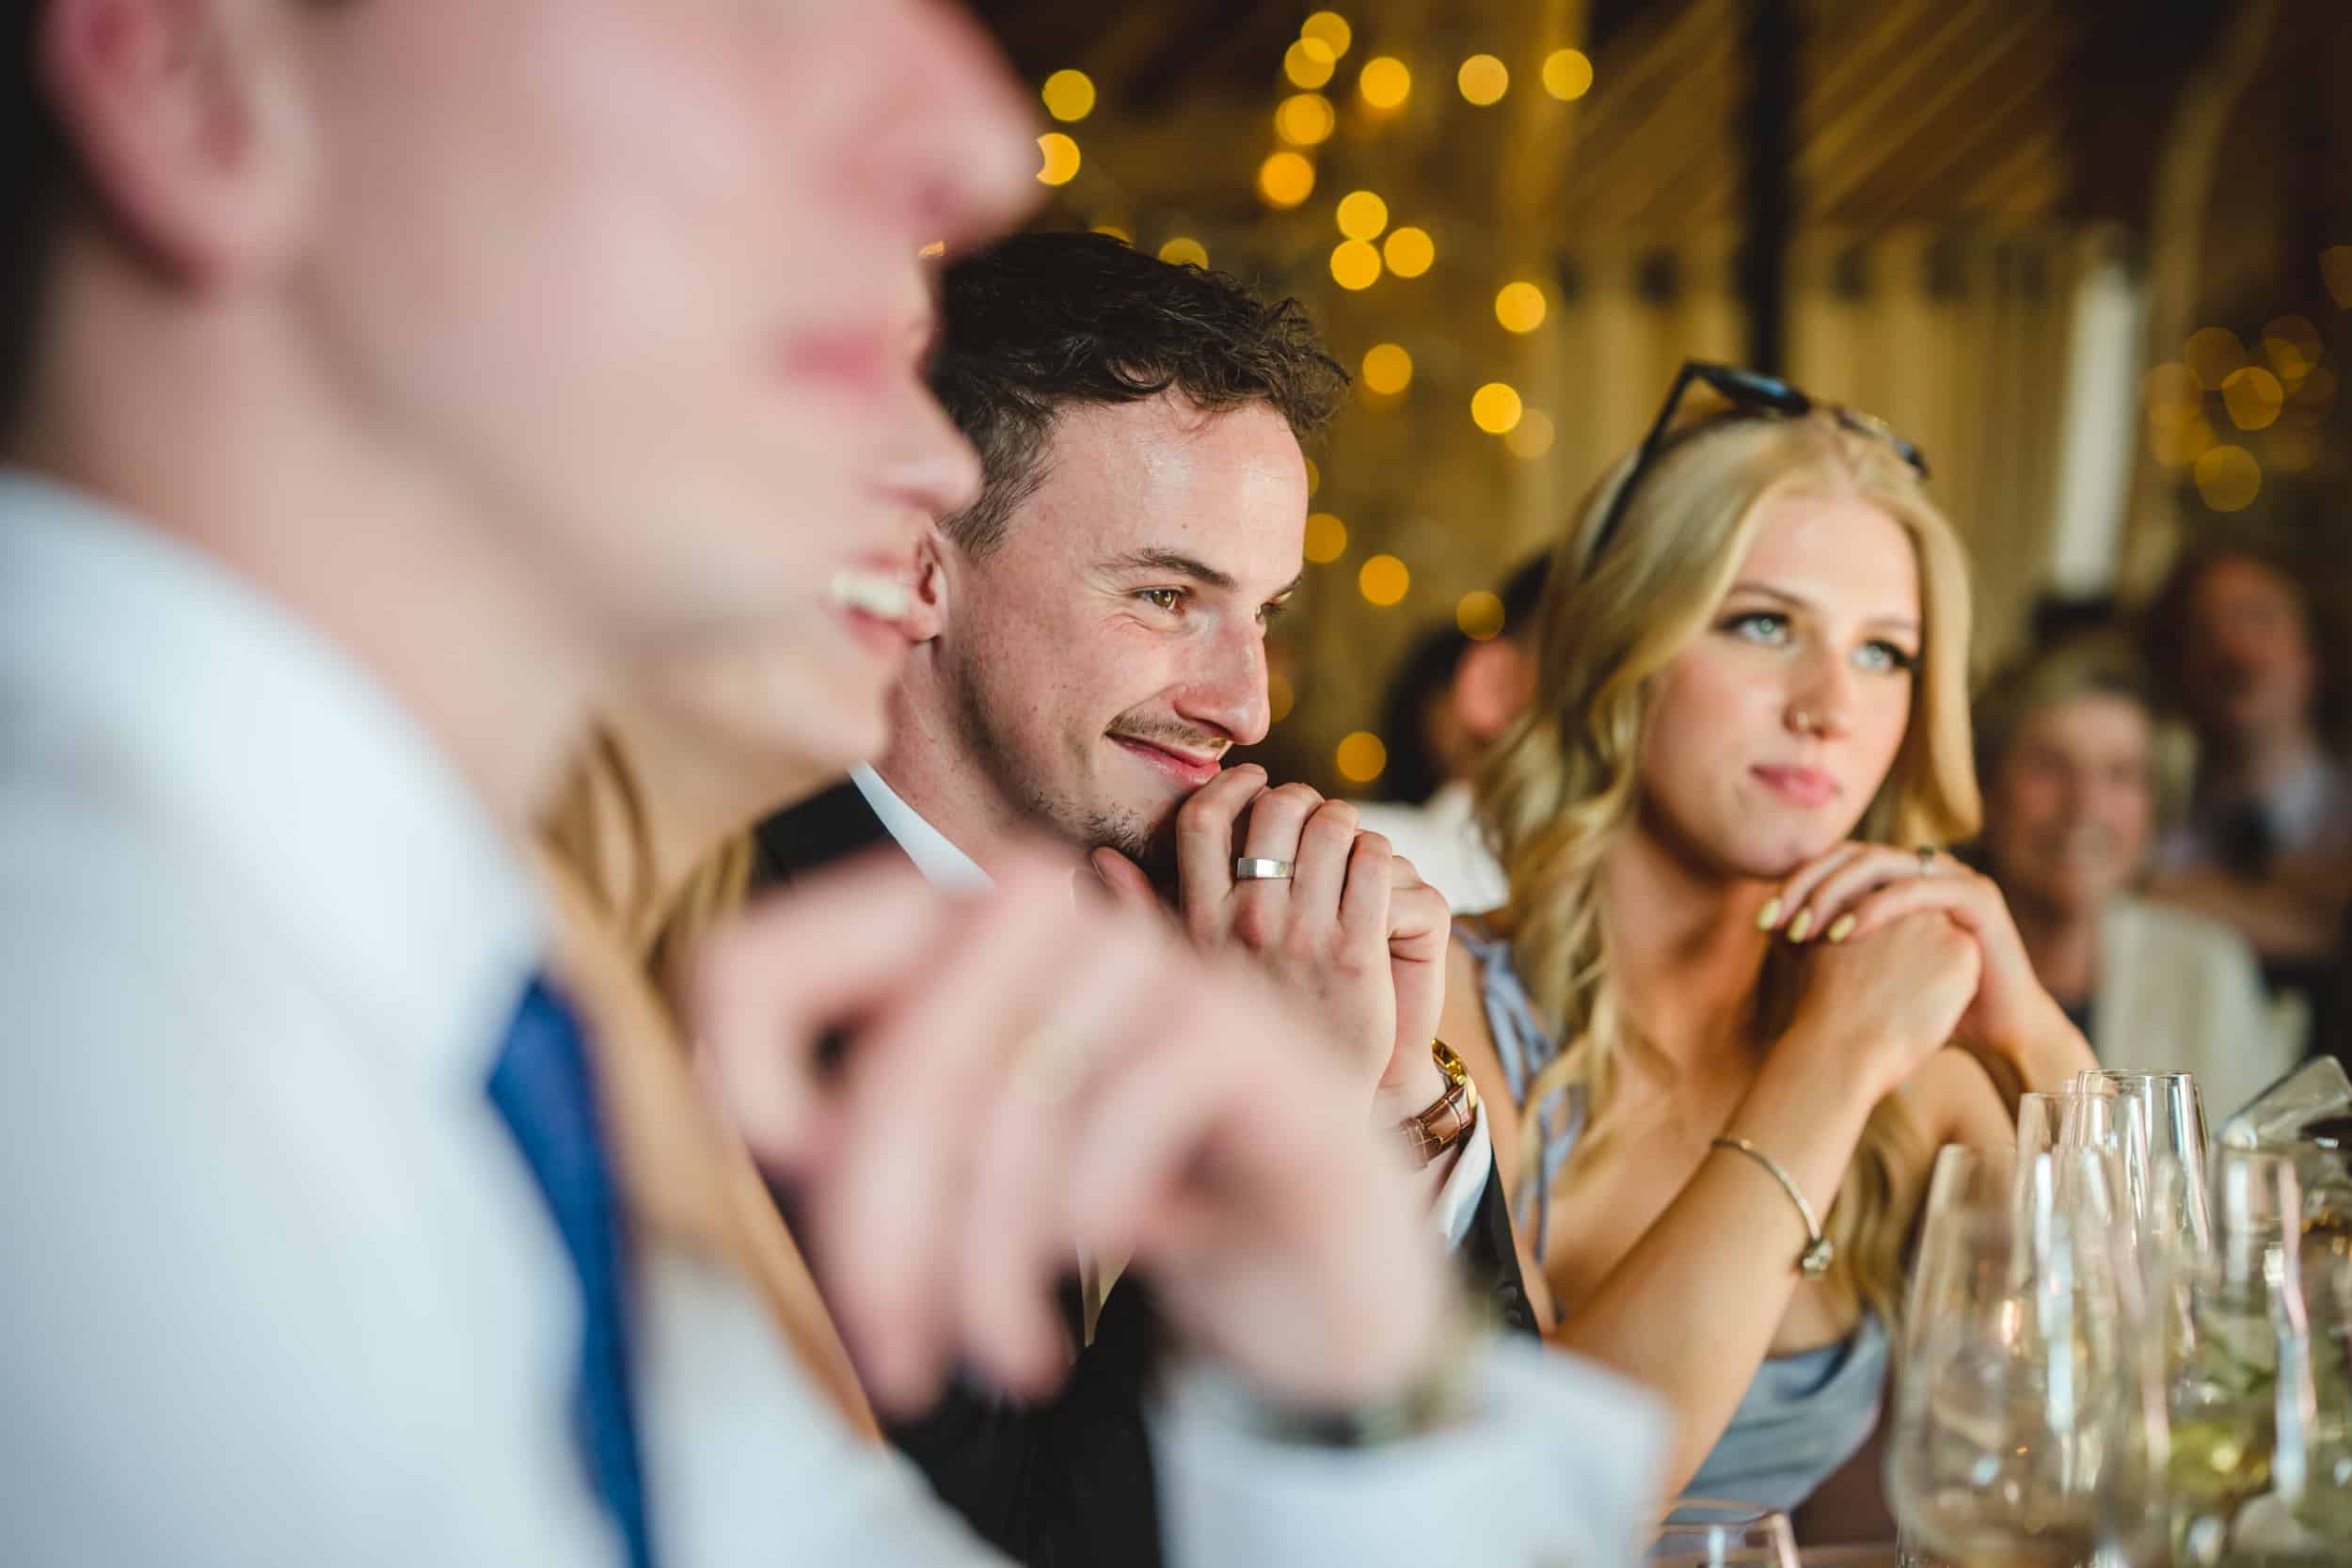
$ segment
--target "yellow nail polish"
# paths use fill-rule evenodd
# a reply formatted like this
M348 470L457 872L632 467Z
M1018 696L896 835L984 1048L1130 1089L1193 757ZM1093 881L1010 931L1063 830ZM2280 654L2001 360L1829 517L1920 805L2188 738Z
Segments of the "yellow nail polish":
M1774 895L1760 911L1757 919L1757 929L1769 932L1776 926L1783 911L1782 900Z
M1790 925L1787 933L1788 940L1794 942L1803 942L1813 926L1813 915L1810 910L1800 911Z
M1841 943L1851 935L1856 925L1856 918L1850 913L1839 916L1830 927L1825 934L1827 942L1834 944Z

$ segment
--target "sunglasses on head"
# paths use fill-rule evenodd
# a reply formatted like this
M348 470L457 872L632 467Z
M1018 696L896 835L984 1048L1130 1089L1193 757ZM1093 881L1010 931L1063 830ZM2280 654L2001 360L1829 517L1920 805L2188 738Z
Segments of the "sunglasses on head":
M1675 416L1692 382L1703 382L1725 400L1735 415L1745 417L1804 418L1819 409L1829 413L1842 428L1885 443L1924 480L1931 470L1919 449L1877 417L1839 405L1820 403L1785 380L1724 364L1692 360L1683 363L1658 415L1639 449L1632 467L1616 492L1587 560L1599 561L1622 520L1629 498L1664 446Z

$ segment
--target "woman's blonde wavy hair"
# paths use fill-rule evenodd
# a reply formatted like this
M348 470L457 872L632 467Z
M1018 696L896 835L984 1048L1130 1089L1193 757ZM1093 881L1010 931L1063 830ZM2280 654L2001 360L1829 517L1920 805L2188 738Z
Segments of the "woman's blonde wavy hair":
M541 840L559 862L578 876L615 930L633 942L650 977L675 1010L685 958L705 934L743 904L749 891L755 850L750 832L737 834L699 861L663 907L654 907L659 895L642 781L618 736L610 727L597 727L541 824ZM616 837L626 847L620 855L612 851Z
M1910 467L1888 446L1818 413L1800 420L1721 415L1677 432L1644 476L1599 560L1593 542L1634 460L1624 459L1585 499L1554 552L1535 631L1538 669L1534 700L1498 747L1480 782L1481 817L1509 882L1509 902L1488 924L1509 942L1531 999L1563 1048L1534 1077L1525 1103L1538 1106L1563 1085L1582 1096L1586 1121L1567 1172L1595 1158L1617 1132L1613 1110L1626 1053L1645 1049L1613 986L1599 872L1610 848L1634 822L1643 800L1638 761L1661 674L1704 630L1728 592L1768 507L1786 495L1860 498L1892 517L1911 538L1918 561L1923 626L1909 726L1891 769L1853 832L1863 840L1907 846L1956 843L1973 836L1979 816L1967 705L1970 593L1964 550ZM1875 1108L1827 1221L1837 1253L1830 1283L1892 1323L1900 1294L1903 1247L1917 1196L1897 1174L1916 1165L1896 1157L1919 1133L1891 1097ZM1804 949L1774 944L1756 997L1757 1038L1772 1039L1786 1027L1803 986ZM1522 1169L1540 1173L1540 1127L1531 1116Z

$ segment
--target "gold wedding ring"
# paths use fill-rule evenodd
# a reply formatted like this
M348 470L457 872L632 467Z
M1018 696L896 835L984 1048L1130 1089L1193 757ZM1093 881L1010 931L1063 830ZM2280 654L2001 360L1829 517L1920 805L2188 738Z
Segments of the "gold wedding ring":
M1288 861L1260 858L1242 857L1233 862L1233 879L1237 881L1259 879L1276 880L1292 879L1295 874L1295 863Z

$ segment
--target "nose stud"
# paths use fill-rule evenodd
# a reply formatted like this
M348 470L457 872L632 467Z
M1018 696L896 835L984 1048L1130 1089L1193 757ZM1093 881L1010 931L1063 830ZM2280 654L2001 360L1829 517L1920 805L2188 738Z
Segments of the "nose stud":
M1801 734L1811 735L1816 733L1817 728L1812 714L1807 710L1800 707L1789 710L1789 722L1791 727Z

